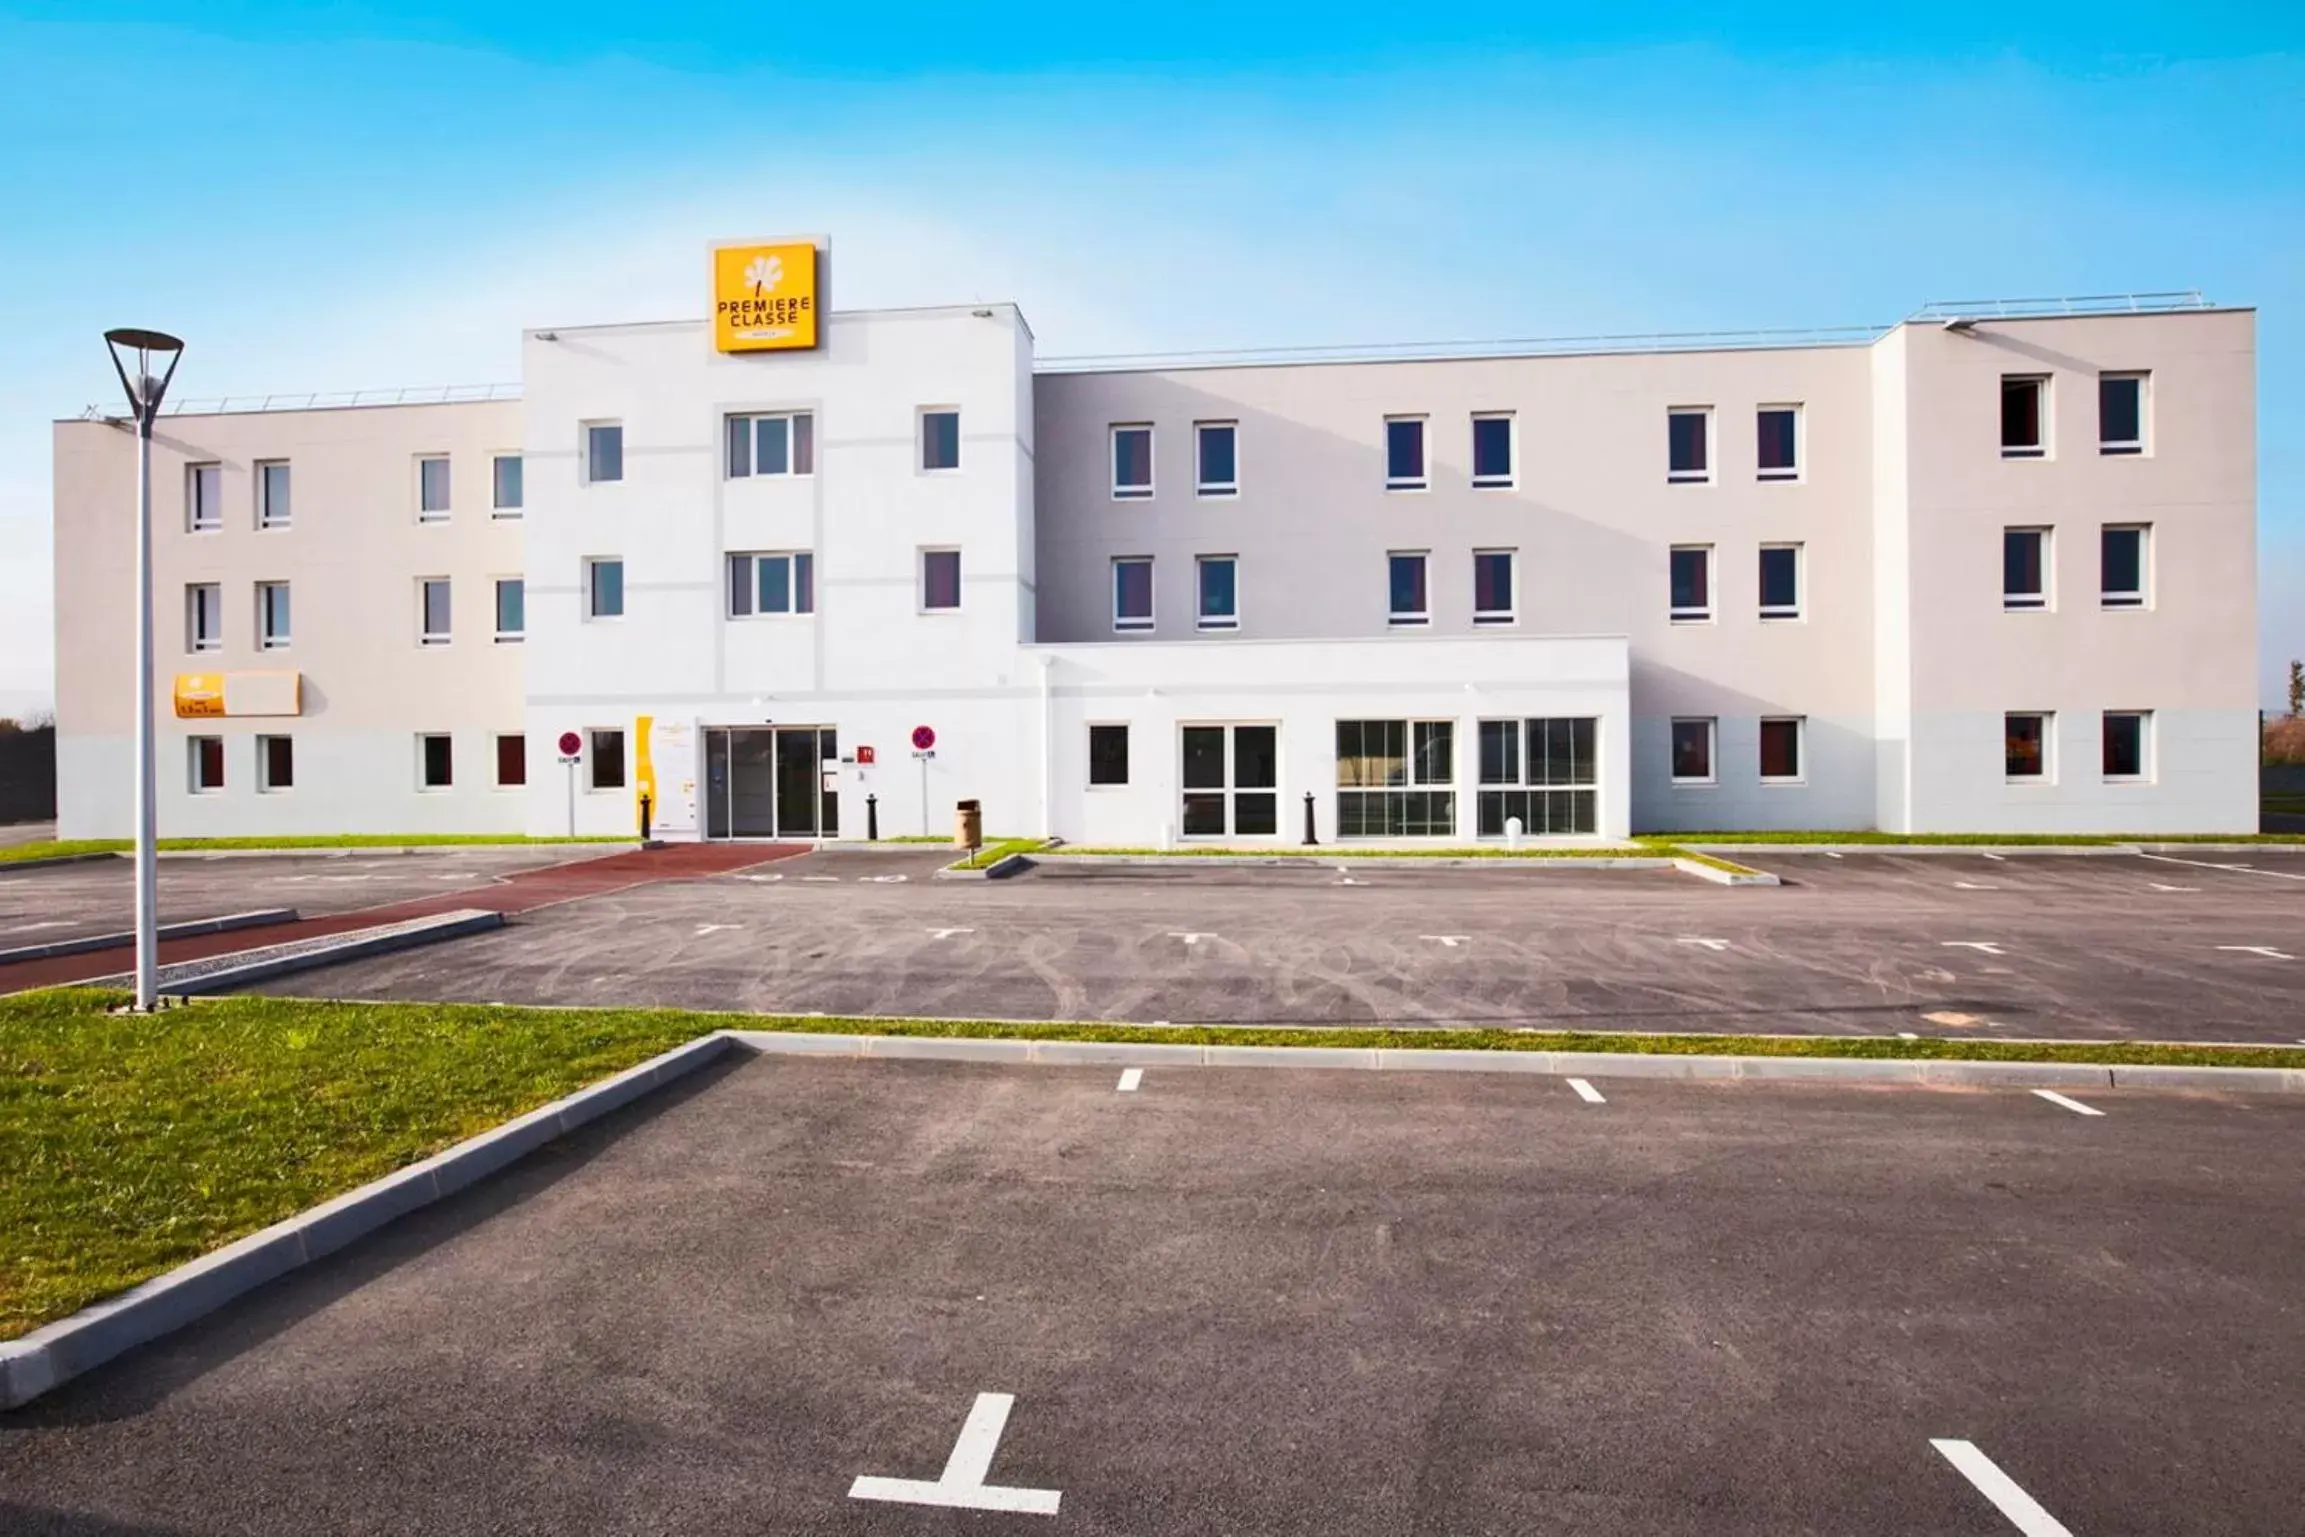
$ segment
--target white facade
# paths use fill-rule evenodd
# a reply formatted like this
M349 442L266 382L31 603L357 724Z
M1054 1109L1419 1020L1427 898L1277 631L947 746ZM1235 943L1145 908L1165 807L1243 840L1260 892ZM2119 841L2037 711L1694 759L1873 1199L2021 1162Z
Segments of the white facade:
M814 350L720 355L702 321L530 332L519 401L167 417L155 449L161 673L294 671L298 714L164 719L162 833L632 831L643 791L662 837L864 835L871 796L882 836L947 832L957 799L981 800L987 831L1109 844L1298 842L1309 793L1316 833L1471 842L1500 835L1505 814L1561 839L1620 839L1630 831L1802 827L1946 831L2253 831L2254 463L2252 316L2213 310L1903 325L1866 345L1035 373L1032 333L1012 305L826 315ZM128 559L134 440L115 424L57 427L60 782L65 836L118 834L128 827ZM2146 427L2136 451L2101 452L2099 376L2141 376ZM2006 379L2041 380L2042 451L2003 452ZM2007 598L2007 530L2043 530L2041 601ZM2143 591L2105 595L2105 528L2139 529ZM224 621L213 650L174 645L191 588L211 584ZM296 495L288 528L257 527L264 462L289 463ZM260 582L294 590L293 640L259 647ZM294 737L294 786L262 783L263 737ZM2139 737L2140 773L2109 776L2111 729ZM498 459L518 455L522 506L492 506ZM518 579L522 633L493 624L497 584ZM1417 421L1418 475L1399 476L1394 421ZM1202 431L1229 433L1230 473L1212 486ZM446 633L427 633L426 581L448 581ZM1690 430L1701 414L1702 473L1672 457ZM206 495L221 496L222 525L195 528ZM2015 773L2036 729L2043 772Z

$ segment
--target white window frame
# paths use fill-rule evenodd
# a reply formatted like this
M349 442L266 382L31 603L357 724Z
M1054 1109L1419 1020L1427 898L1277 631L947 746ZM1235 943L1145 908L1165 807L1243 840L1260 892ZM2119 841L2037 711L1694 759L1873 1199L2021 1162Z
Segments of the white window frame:
M1226 632L1240 629L1241 616L1240 558L1236 552L1195 555L1194 578L1195 629L1206 632ZM1232 567L1233 601L1233 614L1212 616L1202 610L1205 599L1204 575L1208 566L1219 561Z
M255 526L260 530L284 530L293 526L294 482L290 460L284 459L256 460L252 466L253 493L255 500ZM288 505L285 511L276 512L272 504L270 472L273 468L281 470L285 478Z
M185 531L192 533L222 532L225 519L223 504L222 479L223 468L220 462L209 461L186 464L185 485ZM203 476L211 478L215 495L206 498L200 493Z
M624 441L624 424L621 419L593 419L580 422L579 469L580 483L587 486L621 484L625 481L625 462L627 445ZM617 434L616 475L604 477L595 475L594 434L612 430Z
M945 476L960 474L965 457L962 452L961 409L957 404L923 405L916 410L916 436L915 473L924 475ZM953 461L951 465L931 467L928 463L929 440L927 422L930 417L948 415L953 416Z
M525 503L525 457L519 450L493 452L490 457L491 479L491 517L498 519L518 519L523 516ZM501 485L500 464L509 461L519 466L521 501L508 505L499 500Z
M2054 610L2054 571L2055 535L2053 525L2016 524L2003 526L1999 556L2003 579L2001 598L2003 611L2024 613L2047 612ZM2039 541L2040 590L2033 594L2011 593L2007 585L2007 537L2011 534L2037 534Z
M1427 549L1400 549L1387 551L1386 583L1388 626L1406 628L1429 626L1431 622L1432 593L1431 578L1431 551ZM1415 611L1397 610L1392 607L1392 562L1398 559L1414 559L1419 563L1423 579L1420 584L1424 591L1424 607Z
M1127 721L1091 720L1086 723L1084 775L1084 787L1091 795L1125 792L1132 787L1134 746L1132 723ZM1094 778L1096 762L1094 748L1095 735L1099 730L1117 730L1123 733L1124 749L1123 778L1116 782L1097 782Z
M1472 583L1475 604L1471 620L1475 626L1500 627L1517 625L1519 600L1521 593L1520 572L1517 547L1476 547L1471 553L1473 558ZM1484 610L1478 607L1479 563L1483 556L1500 556L1507 558L1510 590L1510 604L1505 610ZM1431 599L1428 587L1428 605Z
M1710 405L1668 406L1668 484L1708 484L1715 481L1718 461L1714 408ZM1701 420L1702 428L1703 468L1695 470L1673 469L1671 461L1671 424L1674 419L1693 416Z
M2004 779L2007 784L2015 786L2050 786L2057 783L2056 712L2044 710L2012 710L2004 712ZM2007 749L2008 722L2019 718L2032 718L2040 721L2041 771L2038 775L2019 775L2008 772Z
M1806 464L1806 427L1804 406L1800 403L1776 402L1759 404L1755 409L1756 480L1768 483L1800 482L1804 477ZM1761 415L1778 412L1789 413L1793 419L1792 450L1793 462L1790 467L1769 468L1759 465L1758 429Z
M1496 411L1480 411L1471 413L1468 428L1468 466L1470 483L1474 489L1514 489L1517 485L1518 468L1520 461L1517 414L1509 410ZM1506 423L1506 444L1507 468L1502 475L1480 473L1478 454L1479 422L1500 421Z
M499 576L492 578L492 623L494 630L493 639L495 644L516 644L525 643L525 579L521 576ZM522 629L507 630L502 627L503 606L502 602L503 588L508 583L519 583L522 589Z
M723 478L730 480L761 479L794 479L814 477L817 446L813 408L731 412L724 415L722 435ZM786 425L786 468L780 471L759 469L759 423L782 420ZM734 467L735 426L744 423L746 469L740 473ZM799 442L803 435L808 439L808 468L799 468ZM799 427L801 422L808 423L805 435Z
M1719 785L1719 734L1717 717L1676 717L1669 721L1667 745L1669 783L1678 787L1705 787ZM1707 772L1701 776L1684 776L1678 770L1673 733L1688 725L1702 726L1705 735Z
M1671 624L1709 624L1715 622L1717 609L1718 576L1715 545L1709 544L1674 544L1668 548L1668 617ZM1672 567L1675 556L1692 552L1701 556L1704 564L1704 602L1700 607L1673 604L1672 581Z
M1424 492L1429 490L1431 482L1431 439L1429 414L1421 413L1387 414L1383 419L1382 451L1385 489L1389 492ZM1395 476L1392 469L1391 440L1395 424L1410 424L1416 427L1418 438L1420 472L1413 476Z
M427 453L415 456L417 522L422 523L441 523L451 520L453 503L453 474L450 455L443 453ZM440 507L434 508L426 506L426 484L428 468L435 464L442 466L447 499Z
M1756 754L1755 763L1757 781L1764 786L1798 786L1807 784L1807 770L1810 759L1807 746L1806 716L1775 715L1759 717L1754 740ZM1771 724L1792 724L1795 734L1796 773L1790 775L1770 775L1762 771L1765 729Z
M1108 478L1111 498L1116 501L1149 499L1153 497L1157 481L1157 438L1153 424L1146 422L1122 422L1108 424ZM1145 479L1142 484L1122 483L1119 444L1123 433L1142 433L1145 438Z
M256 760L256 791L261 794L294 794L296 775L294 736L288 733L267 733L254 736ZM287 742L290 762L289 783L284 785L272 783L270 743L276 740Z
M2150 370L2107 370L2100 373L2098 444L2100 455L2108 457L2145 457L2150 455L2153 436L2152 423L2152 376ZM2102 387L2108 381L2135 381L2138 394L2138 437L2133 440L2115 440L2104 437Z
M223 609L220 583L187 583L185 590L185 650L193 655L222 651L224 643ZM203 618L212 618L214 626L203 625Z
M2154 783L2156 775L2156 746L2155 711L2143 709L2112 709L2101 712L2099 743L2100 776L2103 783L2126 785ZM2135 718L2139 724L2139 772L2135 774L2114 774L2104 771L2103 736L2105 723L2115 717Z
M453 790L455 784L454 761L455 754L453 733L444 732L420 732L415 735L416 761L416 789L420 794L441 794ZM427 744L436 739L447 744L449 776L446 781L436 784L428 782Z
M1156 561L1154 557L1141 555L1115 556L1111 562L1110 591L1112 627L1116 633L1147 633L1155 630L1157 623ZM1122 566L1141 565L1146 569L1147 611L1142 617L1126 617L1121 612L1120 573Z
M293 632L293 603L290 583L285 580L268 580L255 582L253 588L257 645L258 651L281 651L291 647ZM287 624L276 632L272 625L272 607L269 599L275 591L281 596Z
M2053 387L2051 374L2019 373L1999 375L2000 394L1996 399L1996 437L1999 442L2000 457L2005 460L2046 460L2053 457ZM2009 386L2016 383L2029 383L2036 389L2036 442L2031 445L2009 445L2001 435L2006 431L2003 416Z
M187 750L187 792L194 795L216 795L224 793L227 787L228 764L226 760L225 739L218 735L193 735L186 738ZM218 777L213 784L203 782L202 766L203 746L211 743L216 744Z
M1172 802L1177 818L1176 826L1181 840L1264 839L1278 841L1288 834L1288 822L1284 791L1289 784L1286 737L1280 721L1271 718L1215 719L1194 716L1176 719L1172 728ZM1215 729L1223 732L1223 784L1219 786L1186 786L1184 734L1188 729ZM1238 734L1244 729L1271 729L1274 734L1274 777L1272 785L1243 786L1239 781ZM1223 796L1225 831L1200 834L1184 831L1184 801L1187 796ZM1243 795L1271 796L1274 804L1273 831L1266 833L1238 831L1238 798Z
M1196 496L1218 498L1238 496L1240 487L1240 451L1241 437L1238 420L1208 420L1194 422L1194 460ZM1232 442L1233 476L1230 481L1213 481L1206 478L1205 469L1204 434L1220 430L1230 433Z
M919 547L916 557L916 609L921 615L935 616L954 615L963 612L965 592L965 563L961 561L961 547L947 544ZM951 554L957 562L953 605L932 607L928 604L929 586L927 575L929 556Z
M724 559L724 617L734 622L807 620L814 616L816 591L814 551L803 550L731 551ZM762 562L784 562L787 567L786 581L788 608L771 611L760 606L760 566ZM738 588L735 571L738 561L746 564L747 576L744 585L751 607L739 613L735 599ZM804 596L801 579L804 561L808 578Z
M2101 524L2099 546L2099 607L2104 610L2118 612L2146 610L2152 607L2154 541L2152 524L2139 521ZM2135 591L2115 591L2105 586L2103 541L2106 533L2133 532L2138 536L2138 578L2140 585Z
M1770 541L1759 544L1756 556L1756 599L1758 616L1763 622L1774 623L1797 622L1804 620L1806 615L1806 566L1805 543L1798 541ZM1794 598L1790 605L1769 605L1761 590L1765 555L1772 551L1790 551L1793 559L1793 576Z
M419 642L420 647L437 647L449 645L452 641L454 600L452 579L444 576L418 578ZM430 616L429 591L437 583L444 591L448 622L448 628L435 632L429 626Z
M584 557L581 567L583 614L586 623L620 623L628 607L626 585L623 579L625 562L622 556ZM618 594L619 606L615 613L601 612L599 602L599 572L610 565L619 570Z
M1461 742L1460 721L1448 716L1399 716L1380 714L1335 717L1331 730L1334 788L1330 811L1337 839L1454 838L1458 833L1457 763ZM1412 796L1443 797L1449 826L1438 831L1398 832L1344 832L1346 795L1383 797L1405 801ZM1371 783L1347 782L1345 765L1350 759L1333 749L1341 728L1348 724L1360 726L1402 726L1402 780ZM1436 731L1446 732L1450 759L1445 769L1428 768L1425 755L1418 752Z

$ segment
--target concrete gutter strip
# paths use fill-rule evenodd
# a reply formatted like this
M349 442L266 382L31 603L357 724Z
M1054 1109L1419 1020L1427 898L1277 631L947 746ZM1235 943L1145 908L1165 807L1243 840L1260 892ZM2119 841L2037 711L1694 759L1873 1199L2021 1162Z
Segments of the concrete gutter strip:
M1034 857L1057 863L1178 868L1206 866L1253 866L1283 868L1333 868L1343 866L1371 869L1468 868L1676 869L1678 861L1662 855L1629 855L1598 851L1591 854L1466 856L1386 855L1345 851L1290 855L1098 854L1051 849L1039 851Z
M400 1215L424 1207L501 1169L542 1145L718 1059L737 1047L729 1034L716 1031L430 1157L12 1341L0 1342L0 1410L18 1406L135 1347L174 1331L272 1279L331 1254Z
M277 908L226 915L213 918L161 925L157 932L162 941L297 921L300 915L295 908ZM137 936L131 931L74 939L67 939L0 950L0 965L79 954L134 945Z
M1674 859L1671 864L1681 872L1717 884L1729 886L1775 886L1783 884L1777 875L1757 870L1725 870L1696 859Z
M160 971L159 992L179 996L218 992L353 959L399 951L499 928L506 922L503 913L484 909L462 909L420 918L163 966ZM125 972L84 984L98 987L131 985L133 978Z
M27 871L108 860L123 857L107 850L0 862L0 875L21 871Z
M509 840L502 843L477 843L347 846L318 846L236 849L177 849L156 851L159 859L207 860L253 858L359 858L373 856L424 855L502 852L506 850L562 849L592 851L604 854L636 851L644 846L637 840L606 842L536 842ZM95 857L129 857L125 852Z

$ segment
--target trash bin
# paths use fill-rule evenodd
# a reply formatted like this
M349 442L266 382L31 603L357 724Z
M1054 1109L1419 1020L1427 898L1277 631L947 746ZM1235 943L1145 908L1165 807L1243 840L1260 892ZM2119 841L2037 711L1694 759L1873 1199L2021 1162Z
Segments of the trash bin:
M974 850L982 845L982 817L980 800L964 799L956 803L954 834L954 846Z

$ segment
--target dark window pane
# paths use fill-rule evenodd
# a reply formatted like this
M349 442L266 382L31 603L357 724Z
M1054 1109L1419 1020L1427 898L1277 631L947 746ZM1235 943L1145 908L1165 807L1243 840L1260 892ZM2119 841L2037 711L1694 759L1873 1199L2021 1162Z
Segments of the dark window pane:
M960 451L959 418L957 411L931 411L922 415L922 436L923 468L929 470L949 470L958 468Z
M427 458L419 461L420 481L420 510L429 513L448 512L451 507L451 461L444 458Z
M587 433L587 480L594 482L614 482L622 479L622 429L620 425L591 427Z
M500 786L519 786L525 784L525 737L518 735L499 735L496 740L496 780Z
M1512 785L1520 782L1520 727L1518 722L1490 720L1479 722L1480 783L1491 785Z
M594 617L620 617L624 612L623 565L621 561L595 561L591 567L592 581L592 613Z
M1709 580L1710 550L1698 548L1677 548L1671 551L1670 564L1671 608L1676 612L1701 612L1709 609Z
M1128 727L1124 724L1090 725L1089 750L1089 784L1094 785L1124 785L1128 783Z
M2038 715L2013 715L2006 716L2005 733L2005 765L2008 778L2040 777L2044 770L2044 718Z
M755 598L753 558L747 555L732 555L728 562L729 601L731 617L749 616L754 612Z
M2043 539L2040 531L2011 529L2004 532L2004 593L2006 597L2037 598L2043 594Z
M2138 713L2108 713L2102 717L2102 771L2105 777L2139 777L2144 771L2143 757L2144 718Z
M1489 482L1509 481L1513 475L1512 452L1512 422L1509 417L1475 418L1472 424L1473 444L1473 474L1476 481Z
M1199 482L1202 487L1231 487L1236 481L1236 429L1231 425L1217 426L1201 426L1198 436L1200 461L1199 466Z
M593 787L602 789L623 788L625 784L625 739L622 730L596 730L591 733L591 782Z
M1152 566L1149 561L1125 560L1116 562L1114 567L1116 620L1124 624L1134 623L1149 625L1153 617L1152 602Z
M789 475L791 468L790 437L790 419L783 417L763 417L756 420L755 473L761 475Z
M1413 753L1412 782L1424 785L1446 785L1453 781L1453 743L1454 723L1449 721L1415 722L1413 729Z
M449 737L441 735L423 737L423 782L428 788L446 787L452 783L452 743Z
M496 582L496 629L499 634L508 635L521 634L524 630L524 579L502 579Z
M1277 731L1273 726L1243 726L1234 728L1233 750L1234 754L1233 783L1236 787L1262 789L1277 786Z
M1189 793L1183 796L1182 832L1188 836L1222 835L1226 832L1225 817L1226 795L1219 793Z
M1396 555L1389 556L1389 603L1391 615L1400 616L1427 614L1426 577L1426 558L1422 555Z
M1760 552L1760 603L1764 612L1783 612L1797 610L1799 605L1798 582L1798 552L1791 548L1763 548Z
M1152 435L1150 427L1115 428L1113 436L1114 470L1114 489L1123 492L1148 492L1152 485Z
M1800 723L1792 720L1765 720L1760 723L1760 740L1761 776L1765 778L1798 778L1800 773Z
M1386 423L1387 467L1387 481L1410 483L1424 481L1425 474L1424 422L1420 419L1391 420Z
M196 739L196 787L202 789L220 789L224 783L224 754L222 738L206 737Z
M1271 835L1277 831L1277 796L1270 793L1242 793L1233 796L1234 832L1241 835Z
M2105 528L2101 536L2102 564L2102 592L2107 599L2133 599L2143 591L2143 531L2133 528Z
M274 789L292 788L294 781L293 754L292 739L284 736L265 737L265 786Z
M1709 779L1713 777L1711 760L1712 734L1710 723L1702 721L1675 721L1672 725L1672 777L1682 779Z
M1182 785L1194 789L1222 789L1225 784L1225 728L1189 726L1181 730L1183 766Z
M792 612L791 570L789 560L783 557L763 557L758 560L759 608L763 614L783 614Z
M523 459L515 456L498 456L493 463L493 504L496 509L515 510L523 507L524 495Z
M792 472L797 475L813 474L813 416L806 412L791 417L792 457Z
M957 609L960 605L960 554L956 551L928 551L923 555L923 607L933 610Z
M2041 446L2041 409L2042 389L2040 381L2033 379L2004 378L2002 382L2001 443L2004 451L2037 452Z
M1669 412L1668 419L1669 453L1669 470L1674 475L1694 476L1703 474L1708 468L1708 418L1703 412Z
M1788 474L1796 470L1797 413L1788 409L1766 409L1759 412L1757 418L1758 469L1764 476Z
M1474 557L1475 595L1475 615L1509 616L1513 607L1513 555L1509 552L1477 552Z
M752 474L752 419L731 415L726 420L726 437L727 473L730 478L745 478Z
M2137 378L2100 377L2100 441L2108 449L2134 449L2142 444L2142 381Z
M802 552L792 556L794 576L795 613L813 613L813 557L811 553Z
M1206 559L1199 562L1199 617L1205 621L1231 622L1237 618L1236 563L1233 559Z

